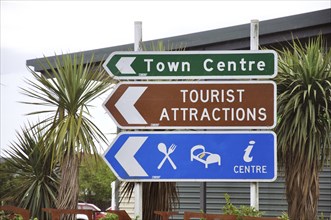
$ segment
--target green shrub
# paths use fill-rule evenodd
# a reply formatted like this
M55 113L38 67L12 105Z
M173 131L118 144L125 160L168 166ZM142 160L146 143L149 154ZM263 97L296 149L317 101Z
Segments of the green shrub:
M226 204L223 208L223 210L224 214L233 215L234 215L238 216L238 220L243 219L240 217L246 216L257 217L261 217L263 213L263 212L256 210L254 207L248 206L243 205L239 207L239 208L232 204L230 200L230 196L227 194L225 194L225 198Z
M107 213L105 217L100 218L100 220L118 220L119 219L118 215L117 215L113 213Z
M0 211L0 220L12 220L10 219L17 220L23 220L22 216L17 214L8 214L3 211ZM12 218L12 215L14 215L14 218Z
M281 220L290 220L287 212L283 212L281 216L277 218L279 218Z

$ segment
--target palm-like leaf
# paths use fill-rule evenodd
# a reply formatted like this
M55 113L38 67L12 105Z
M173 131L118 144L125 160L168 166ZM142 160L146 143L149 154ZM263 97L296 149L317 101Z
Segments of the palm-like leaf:
M278 150L280 162L284 165L285 171L287 190L287 197L289 204L289 215L291 219L315 219L319 192L318 185L318 172L322 169L323 165L329 158L330 153L331 133L331 50L326 51L321 36L316 39L310 40L306 45L302 45L299 41L293 41L292 47L279 52L279 73L276 78L278 89L278 112L279 118L276 130L278 137Z
M49 109L33 112L30 114L37 114L46 113L50 116L41 121L46 130L44 138L47 143L48 148L52 153L55 162L61 163L61 181L59 191L58 204L58 208L75 208L77 205L78 193L79 189L78 184L78 171L81 155L86 154L97 154L97 148L96 143L103 142L108 144L104 135L93 122L89 119L91 116L89 110L90 102L108 90L111 86L112 80L105 72L101 64L95 65L93 61L93 56L86 62L83 54L77 55L69 55L55 56L53 61L48 58L44 58L47 64L40 63L43 69L42 76L30 69L35 81L31 80L27 82L30 87L26 89L22 88L24 94L32 98L37 101L24 103L49 107Z
M59 171L58 166L52 166L52 157L50 153L46 151L43 135L38 127L36 127L31 125L22 129L22 134L17 133L18 141L11 144L11 150L6 151L9 157L6 160L7 166L0 172L5 172L10 174L15 173L15 178L17 186L6 189L7 193L2 199L13 199L20 207L29 209L32 217L36 217L39 219L49 219L48 215L43 212L41 208L53 207L55 203L57 194L59 175Z
M95 66L93 63L93 55L90 61L84 64L84 56L83 53L79 59L77 55L62 55L62 58L55 56L53 65L50 59L45 57L47 65L41 64L44 70L42 76L30 69L31 72L37 82L31 80L27 83L31 86L28 89L22 88L24 94L37 100L36 102L24 102L22 103L52 107L50 109L29 113L34 114L47 113L52 115L40 122L50 128L47 136L50 142L56 143L55 154L61 162L65 153L74 154L77 152L93 153L97 152L95 141L102 141L107 143L105 136L89 118L90 114L88 107L90 102L109 89L112 82L111 78L107 76L101 65Z

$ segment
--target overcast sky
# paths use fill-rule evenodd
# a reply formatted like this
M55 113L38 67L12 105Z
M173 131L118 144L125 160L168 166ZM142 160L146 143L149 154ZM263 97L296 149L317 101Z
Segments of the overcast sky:
M134 21L142 21L143 27L143 40L149 40L180 35L249 23L251 19L265 20L330 8L330 0L320 1L197 1L7 1L1 0L1 132L1 154L15 138L15 130L19 130L28 121L35 121L36 119L24 115L36 109L17 102L27 98L19 94L19 87L25 87L24 79L31 77L25 66L26 60L50 55L81 51L132 43L134 38ZM97 100L94 104L96 108L94 109L95 121L105 133L113 133L115 129L114 124L101 106L107 95Z

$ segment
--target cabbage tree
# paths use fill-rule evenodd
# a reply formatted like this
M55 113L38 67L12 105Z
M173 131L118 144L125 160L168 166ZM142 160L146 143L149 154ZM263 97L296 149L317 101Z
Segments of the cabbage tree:
M107 143L106 137L92 121L89 109L91 102L110 88L112 80L105 72L101 64L95 64L93 56L86 61L84 54L67 54L60 56L55 56L50 58L44 57L45 63L39 62L43 70L41 74L29 69L35 79L27 81L29 88L22 88L24 94L34 100L25 103L37 106L43 106L43 108L30 114L44 115L40 123L43 127L45 133L44 140L47 145L47 149L52 152L54 164L59 164L61 172L60 182L57 203L57 208L66 209L73 209L77 207L79 188L78 180L79 174L79 166L84 154L97 155L97 147L100 142Z
M44 133L40 130L38 126L31 125L25 126L20 133L17 131L17 141L11 143L10 149L6 151L7 156L5 160L5 166L1 167L0 172L5 174L12 175L12 179L11 184L4 184L0 187L6 192L1 195L1 201L5 201L16 206L30 210L31 217L36 217L39 219L50 219L50 216L46 213L42 211L42 208L51 208L55 206L59 181L59 170L57 165L53 165L51 152L47 151L43 137Z
M288 203L288 212L290 219L300 220L317 219L317 213L319 194L319 174L330 157L331 129L331 49L328 49L323 43L322 37L320 36L314 39L311 39L304 45L298 41L293 40L292 46L279 52L279 72L276 78L278 93L277 103L279 116L276 130L278 137L278 152L280 161L284 168L285 173L286 191L286 195Z

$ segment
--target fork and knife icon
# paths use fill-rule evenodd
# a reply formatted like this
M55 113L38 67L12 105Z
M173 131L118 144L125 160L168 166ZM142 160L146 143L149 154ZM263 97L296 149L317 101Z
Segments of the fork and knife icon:
M159 143L158 146L158 150L164 154L165 155L163 159L160 163L157 168L160 169L163 165L167 159L168 159L168 160L173 168L173 169L177 169L176 165L174 163L170 157L168 156L175 151L176 147L175 143L174 145L173 143L169 148L168 150L167 147L164 143Z

